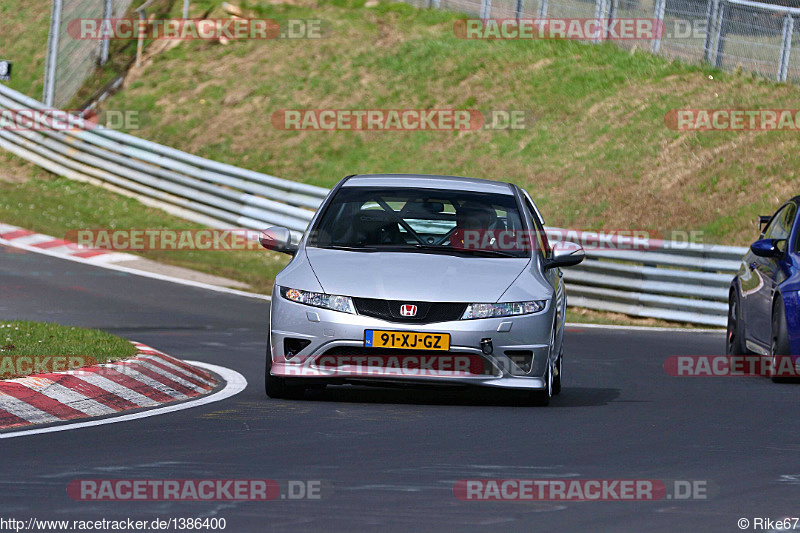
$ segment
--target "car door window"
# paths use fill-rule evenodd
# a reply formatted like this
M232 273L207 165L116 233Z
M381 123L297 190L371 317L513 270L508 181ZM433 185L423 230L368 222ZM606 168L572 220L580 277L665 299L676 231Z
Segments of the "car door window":
M533 231L536 237L535 244L537 248L537 251L545 257L549 256L551 250L548 239L543 227L541 226L535 210L530 201L526 196L524 199L526 208L534 225Z
M796 205L792 203L785 206L775 214L764 232L764 238L783 241L782 243L778 243L778 247L784 252L786 248L786 242L790 234L797 210Z

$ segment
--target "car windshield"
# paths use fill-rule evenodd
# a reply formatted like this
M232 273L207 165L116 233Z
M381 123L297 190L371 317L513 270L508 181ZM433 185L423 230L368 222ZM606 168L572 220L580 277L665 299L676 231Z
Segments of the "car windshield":
M431 189L401 188L386 189L359 187L341 187L310 234L308 246L324 248L342 248L364 251L418 251L426 253L445 253L457 255L489 257L530 257L529 247L511 246L501 247L495 245L499 233L521 234L523 228L515 197L510 195ZM484 242L482 246L464 246L465 239L469 242Z

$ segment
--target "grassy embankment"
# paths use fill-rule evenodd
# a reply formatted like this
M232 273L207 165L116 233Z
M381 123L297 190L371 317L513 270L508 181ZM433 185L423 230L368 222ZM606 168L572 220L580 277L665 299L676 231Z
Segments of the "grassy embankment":
M57 371L132 357L136 352L135 347L126 340L99 330L65 326L52 323L25 321L0 321L0 379L8 379L45 371Z

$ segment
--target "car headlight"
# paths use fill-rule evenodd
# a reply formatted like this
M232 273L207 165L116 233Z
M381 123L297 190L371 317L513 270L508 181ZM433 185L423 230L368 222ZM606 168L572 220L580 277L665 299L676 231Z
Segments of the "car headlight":
M546 300L509 303L501 303L495 304L481 303L469 304L461 318L461 320L502 317L529 314L540 312L546 307Z
M357 314L351 298L346 296L333 295L322 293L305 291L284 287L280 287L280 293L283 298L297 303L353 314Z

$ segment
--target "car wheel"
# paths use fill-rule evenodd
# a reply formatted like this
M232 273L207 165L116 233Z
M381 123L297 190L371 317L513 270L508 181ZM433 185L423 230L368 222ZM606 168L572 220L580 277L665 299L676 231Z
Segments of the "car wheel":
M771 377L773 382L787 382L793 380L786 376L781 376L777 374L779 370L785 371L789 369L793 370L791 362L790 350L788 336L788 330L783 302L779 295L774 305L772 320L771 359Z
M553 394L553 364L549 362L545 378L546 384L546 388L543 390L537 390L529 393L529 401L530 405L543 407L548 406Z
M267 396L274 399L299 399L303 397L305 392L305 388L301 386L295 385L285 378L274 376L271 375L272 360L270 342L268 337L266 354L265 385L265 391Z
M744 343L743 326L744 325L741 319L741 314L740 297L737 289L733 288L730 293L728 315L726 343L726 354L729 356L736 356L747 355L751 353L746 348Z
M562 388L563 358L563 351L558 357L555 367L555 375L553 380L552 393L554 395L560 394Z

